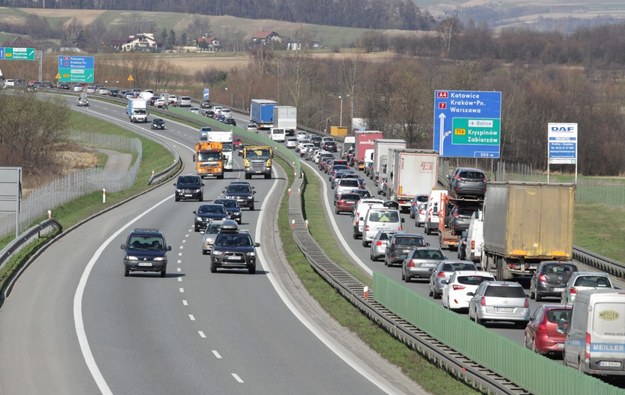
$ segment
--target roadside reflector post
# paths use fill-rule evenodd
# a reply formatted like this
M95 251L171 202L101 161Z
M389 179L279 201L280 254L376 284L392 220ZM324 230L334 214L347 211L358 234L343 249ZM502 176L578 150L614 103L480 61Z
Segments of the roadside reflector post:
M52 214L51 210L49 210L47 211L48 215L48 219L51 219L52 218Z
M363 297L366 299L370 298L369 297L369 287L367 286L366 285L363 289Z
M291 223L291 229L294 230L295 228L295 220L292 220Z
M102 190L102 203L106 203L106 191L104 187Z
M291 192L291 188L288 188L288 196L290 196Z
M309 222L307 221L309 220L305 220L306 229L308 229Z

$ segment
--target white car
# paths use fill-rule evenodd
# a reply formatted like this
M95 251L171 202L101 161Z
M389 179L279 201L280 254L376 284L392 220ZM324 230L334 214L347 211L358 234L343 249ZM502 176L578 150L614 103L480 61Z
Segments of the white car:
M494 281L495 279L493 275L488 272L482 271L454 271L451 275L445 286L443 287L442 298L442 305L446 308L453 310L468 309L471 296L466 294L470 292L474 292L483 281Z
M307 150L317 148L311 143L305 143L298 145L299 149L299 153L301 157L304 157L306 154Z
M297 139L293 137L289 137L288 139L287 137L285 144L287 148L291 148L294 149L297 145Z
M82 92L83 90L83 89L82 85L76 85L73 87L73 91L76 92Z
M98 94L103 95L108 95L109 93L109 89L107 88L103 88L103 87L98 89Z
M303 140L309 139L307 133L302 131L298 131L296 134L297 141L300 142Z
M165 99L162 97L158 98L154 101L154 106L157 107L162 108L165 104Z
M576 294L582 290L605 289L610 289L615 287L610 278L608 273L602 272L574 272L569 279L561 298L561 304L571 304L574 302Z
M222 106L213 106L212 109L214 113L214 114L219 115L221 115L223 108Z
M415 217L415 226L418 227L424 226L427 216L427 203L423 202L419 203Z
M224 109L221 109L220 115L223 115L225 119L230 119L232 116L232 112L231 110L227 108L222 108Z

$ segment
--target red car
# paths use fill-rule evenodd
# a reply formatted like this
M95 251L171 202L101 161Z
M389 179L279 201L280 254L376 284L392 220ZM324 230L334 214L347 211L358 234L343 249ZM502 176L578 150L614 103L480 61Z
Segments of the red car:
M345 192L340 195L337 200L335 204L335 212L337 215L344 212L352 213L356 205L361 198L360 194L351 192Z
M525 329L524 336L524 342L526 347L541 355L557 356L561 357L566 335L558 332L557 329L558 322L564 320L569 322L572 311L572 305L556 304L545 304L537 308Z

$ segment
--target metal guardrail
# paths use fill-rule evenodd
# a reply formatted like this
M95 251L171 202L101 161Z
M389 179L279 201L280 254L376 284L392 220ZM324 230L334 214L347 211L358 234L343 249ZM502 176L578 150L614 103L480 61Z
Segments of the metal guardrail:
M182 159L179 155L174 163L169 167L162 171L151 175L148 181L148 185L151 185L155 183L159 183L163 180L169 179L178 173L182 169L183 165Z
M595 268L610 274L623 280L625 280L625 264L600 255L591 251L584 249L580 247L574 246L573 251L573 258L578 261Z
M0 253L0 270L13 255L21 250L36 238L40 238L42 233L46 232L62 232L62 225L54 219L48 219L32 227L23 233L17 238L8 244ZM25 263L9 276L0 289L0 305L1 307L12 288L14 283L21 273L29 265Z
M475 364L467 358L435 339L400 317L392 313L373 298L373 289L364 294L365 284L331 260L308 231L302 209L301 194L292 193L289 197L289 221L292 225L293 236L298 246L316 272L371 320L375 322L396 338L426 357L431 361L478 390L494 394L528 394L528 393L497 373ZM291 187L292 191L303 191L305 177L296 179Z

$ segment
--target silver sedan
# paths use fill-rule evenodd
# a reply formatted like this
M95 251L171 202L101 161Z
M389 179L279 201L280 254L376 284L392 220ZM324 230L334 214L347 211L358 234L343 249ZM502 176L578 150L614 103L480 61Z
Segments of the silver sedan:
M529 300L524 290L520 284L516 282L504 281L490 281L481 283L475 292L466 294L472 297L469 303L469 318L476 321L479 325L487 321L504 321L513 322L517 327L524 328L530 319Z

